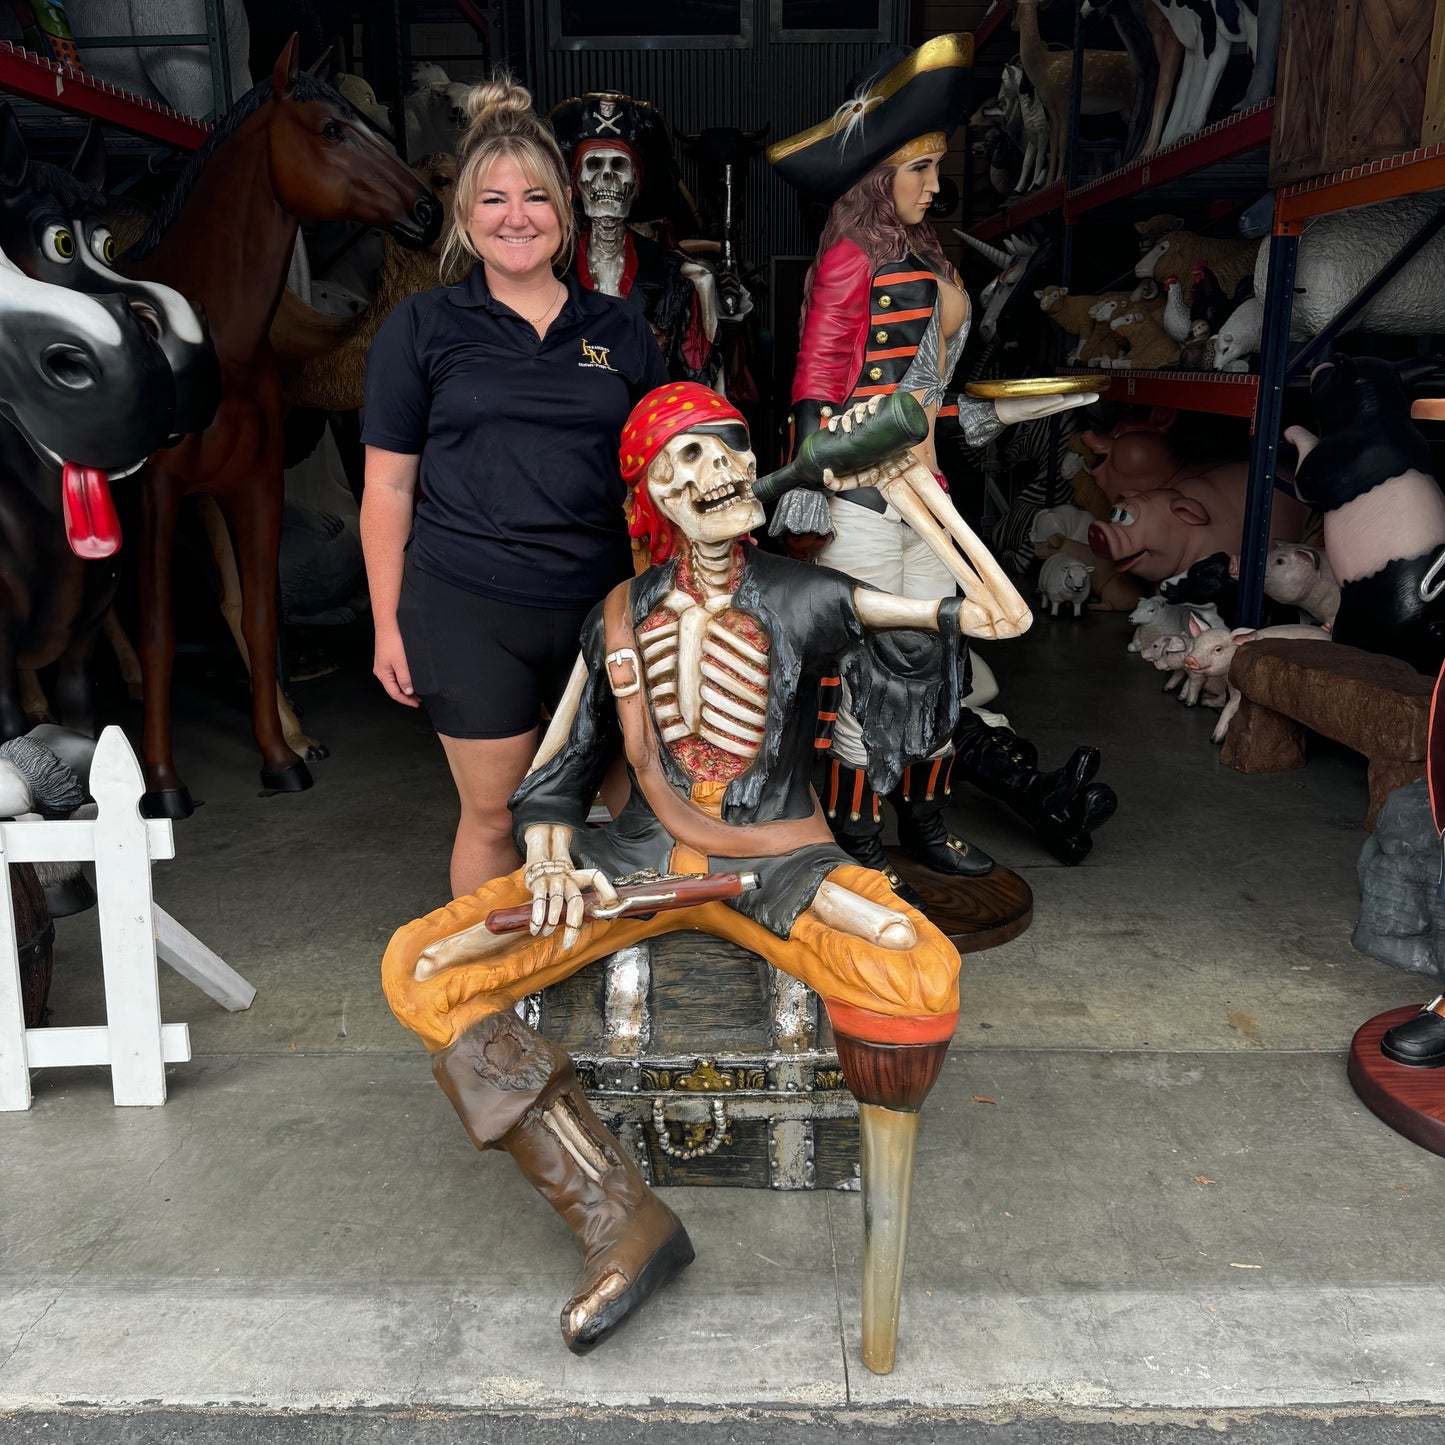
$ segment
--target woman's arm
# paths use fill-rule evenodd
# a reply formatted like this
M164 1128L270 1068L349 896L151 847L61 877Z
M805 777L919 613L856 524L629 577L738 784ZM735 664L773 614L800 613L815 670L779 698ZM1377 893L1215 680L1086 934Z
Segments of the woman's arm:
M865 252L855 241L843 240L832 245L820 258L807 305L792 391L793 402L843 403L852 392L863 349L862 339L868 325L872 267Z
M412 693L411 678L397 622L397 611L402 582L405 543L411 529L420 457L366 446L364 490L360 510L360 529L373 615L376 640L374 672L390 697L411 708L420 705Z

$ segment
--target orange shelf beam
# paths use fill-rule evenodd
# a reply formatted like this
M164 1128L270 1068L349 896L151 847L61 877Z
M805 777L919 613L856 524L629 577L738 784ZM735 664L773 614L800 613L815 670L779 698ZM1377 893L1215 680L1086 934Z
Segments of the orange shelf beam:
M1424 192L1445 188L1445 144L1437 144L1414 151L1404 152L1343 171L1282 188L1276 198L1275 234L1283 235L1298 234L1305 221L1316 216Z
M997 0L996 4L987 14L974 32L974 48L976 52L992 39L1000 28L1006 28L1012 9L1011 0Z
M1270 99L1257 106L1219 122L1167 148L1082 185L1069 192L1064 205L1067 221L1100 207L1138 194L1156 186L1192 175L1266 145L1272 134L1275 100Z
M53 64L17 46L0 41L0 88L44 103L61 110L87 117L181 150L196 150L209 134L210 127L190 117L109 84L82 71Z
M1218 415L1250 417L1254 416L1259 384L1258 376L1246 373L1213 373L1122 368L1112 372L1103 392L1105 398L1113 402L1163 406Z
M1031 221L1061 208L1064 200L1064 184L1060 181L1024 197L970 228L970 234L981 240L992 240L1003 236Z

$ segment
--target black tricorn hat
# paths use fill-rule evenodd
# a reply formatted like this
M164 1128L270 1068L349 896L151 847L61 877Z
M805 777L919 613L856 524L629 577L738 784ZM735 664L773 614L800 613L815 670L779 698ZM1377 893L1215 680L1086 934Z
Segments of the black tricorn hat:
M767 159L787 183L805 195L833 201L875 168L915 142L929 141L920 153L945 147L948 137L967 114L972 71L973 37L968 32L940 35L911 51L899 46L883 54L849 84L849 97L823 122L767 148Z
M651 105L617 92L592 92L559 103L548 116L575 182L577 164L587 150L607 146L629 151L641 170L641 184L629 218L633 221L654 221L668 212L678 175L671 135L663 118Z

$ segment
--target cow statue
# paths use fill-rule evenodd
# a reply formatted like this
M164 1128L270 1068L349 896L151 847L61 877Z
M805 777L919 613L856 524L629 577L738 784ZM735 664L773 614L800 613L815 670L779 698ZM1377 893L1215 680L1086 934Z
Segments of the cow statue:
M1300 497L1323 512L1325 554L1341 590L1332 629L1338 642L1401 658L1428 675L1436 674L1445 658L1445 497L1436 479L1431 448L1411 420L1410 383L1420 381L1438 368L1434 357L1394 363L1374 358L1337 356L1313 372L1309 389L1320 427L1319 438L1300 426L1286 430L1301 455L1295 481Z

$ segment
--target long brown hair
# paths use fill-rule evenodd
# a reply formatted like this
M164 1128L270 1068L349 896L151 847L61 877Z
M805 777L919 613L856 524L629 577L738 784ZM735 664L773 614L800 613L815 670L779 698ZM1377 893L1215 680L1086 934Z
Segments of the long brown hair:
M897 215L893 198L893 184L898 166L882 165L869 172L833 204L823 230L815 260L806 277L804 287L803 317L807 314L813 283L821 257L838 241L848 239L862 247L873 269L885 262L900 260L911 251L940 276L948 275L948 263L934 229L926 220L914 226L905 226Z

